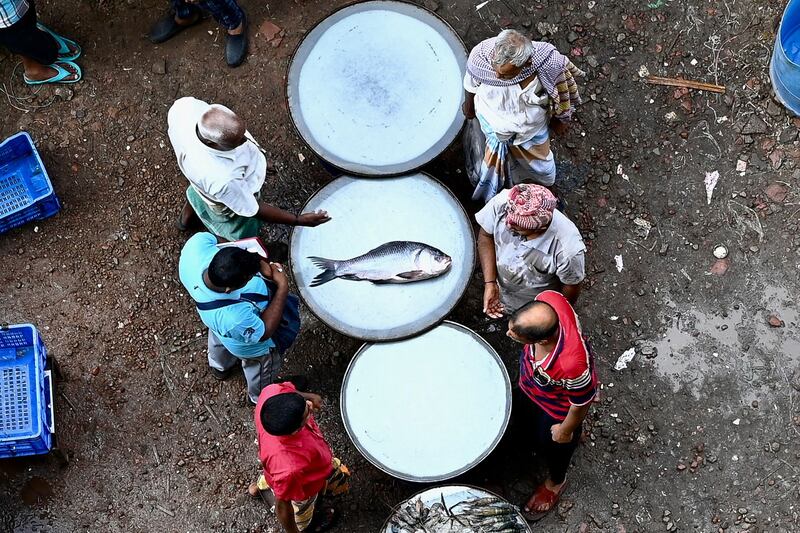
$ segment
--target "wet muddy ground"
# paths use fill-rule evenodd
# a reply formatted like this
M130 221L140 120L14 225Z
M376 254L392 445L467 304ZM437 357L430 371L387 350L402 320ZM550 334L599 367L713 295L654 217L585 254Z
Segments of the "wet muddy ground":
M535 527L541 531L797 531L800 470L800 341L797 302L800 286L798 123L771 99L767 68L781 4L762 0L544 3L497 0L424 3L453 25L469 47L511 25L552 41L589 74L580 85L585 100L570 134L554 141L566 211L588 240L588 277L577 309L597 351L603 393L589 415L585 441L568 476L571 484L558 509ZM227 104L247 119L250 131L268 149L280 172L265 188L269 201L296 211L329 177L292 130L284 105L283 78L292 49L308 28L340 2L242 2L250 14L253 55L233 72L222 65L223 36L209 21L162 46L152 47L143 36L165 5L159 1L40 1L41 18L82 42L85 80L66 91L46 87L33 94L20 83L15 58L0 54L0 73L7 93L0 128L3 138L23 128L34 137L65 209L58 216L0 236L0 321L35 323L65 371L57 398L56 426L71 460L65 469L48 457L0 462L0 530L24 532L278 531L275 519L243 493L257 469L252 423L241 377L218 384L206 372L203 329L176 277L178 253L186 237L173 228L185 188L166 137L166 111L177 96L190 95ZM375 532L388 515L390 507L425 486L392 479L367 463L349 443L338 413L338 392L346 365L360 343L336 334L305 313L305 330L283 368L308 374L329 403L319 420L335 451L354 469L353 490L338 503L345 516L338 532ZM458 480L482 485L519 504L542 476L529 447L510 432L495 454ZM477 277L451 319L473 328L493 344L515 374L516 348L503 336L504 324L485 321L480 314L481 283ZM468 197L458 145L427 168L464 199ZM679 76L725 85L726 95L646 85L641 78L646 75ZM703 178L715 169L721 176L709 204ZM626 369L614 370L618 357L632 347L636 353ZM274 226L266 237L287 241L288 229ZM717 261L711 251L722 243L730 256ZM263 25L268 20L284 33Z

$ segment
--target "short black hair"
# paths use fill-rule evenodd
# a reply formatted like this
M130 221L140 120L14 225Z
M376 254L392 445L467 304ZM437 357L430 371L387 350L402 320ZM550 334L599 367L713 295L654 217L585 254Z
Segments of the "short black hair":
M260 414L260 419L265 431L271 435L278 436L290 435L302 427L306 406L306 400L299 394L295 392L287 392L274 395L266 400L263 405Z
M235 247L222 248L213 258L208 268L209 281L219 287L238 289L245 286L260 269L260 255Z
M511 317L510 324L511 330L521 338L531 343L538 342L551 337L556 334L559 328L559 322L554 310L550 305L545 302L535 300L526 304L515 312ZM546 306L552 310L556 317L555 321L552 325L542 324L533 324L523 325L519 323L519 319L527 311L540 306Z

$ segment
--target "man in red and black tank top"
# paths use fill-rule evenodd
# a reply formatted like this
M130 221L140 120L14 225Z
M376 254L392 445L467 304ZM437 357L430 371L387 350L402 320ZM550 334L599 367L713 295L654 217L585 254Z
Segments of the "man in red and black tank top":
M537 446L537 451L543 455L549 471L549 477L534 493L524 506L525 513L534 515L549 512L555 505L564 489L567 469L582 432L582 423L596 394L598 384L591 350L583 336L577 315L565 297L556 291L543 291L531 302L520 309L510 318L507 335L512 339L525 345L520 358L519 398L514 406L531 418L532 437Z

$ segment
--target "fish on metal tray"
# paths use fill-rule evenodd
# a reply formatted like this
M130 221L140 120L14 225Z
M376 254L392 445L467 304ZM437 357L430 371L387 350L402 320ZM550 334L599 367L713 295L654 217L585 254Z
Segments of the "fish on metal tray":
M475 498L462 501L448 508L444 502L444 495L441 494L441 503L435 503L428 507L418 498L398 508L389 523L391 533L523 533L529 531L527 525L521 521L516 507L496 497Z
M361 255L350 259L336 260L313 256L308 258L323 271L312 280L310 287L316 287L337 278L359 281L369 281L376 284L391 283L405 283L423 280L438 276L450 269L452 258L440 250L426 244L412 241L392 241L381 245Z

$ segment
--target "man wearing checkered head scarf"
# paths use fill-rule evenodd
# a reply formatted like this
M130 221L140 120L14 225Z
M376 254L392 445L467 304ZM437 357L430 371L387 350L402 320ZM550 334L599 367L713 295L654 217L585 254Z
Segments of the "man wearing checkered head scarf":
M584 254L586 249L578 229L565 215L556 209L557 199L546 187L533 184L520 184L501 192L476 214L476 219L481 228L478 239L478 251L484 279L484 313L493 318L512 313L533 299L543 290L556 290L561 292L574 304L580 292L580 284L585 276Z

